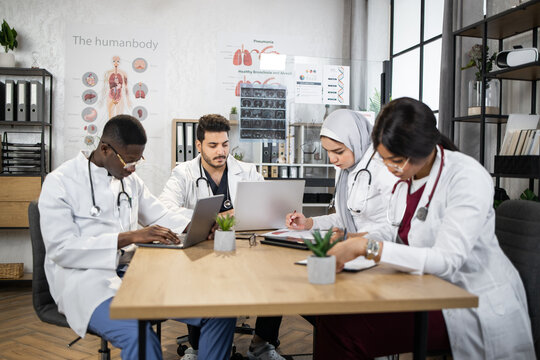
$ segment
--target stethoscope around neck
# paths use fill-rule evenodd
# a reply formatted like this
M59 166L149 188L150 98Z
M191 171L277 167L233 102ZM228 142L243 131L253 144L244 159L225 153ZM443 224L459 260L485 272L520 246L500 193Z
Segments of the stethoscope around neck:
M94 153L92 152L88 159L88 165L89 179L91 191L92 202L92 206L90 210L90 215L93 217L99 217L101 214L101 208L97 205L96 205L94 189L93 184L93 180L91 172L91 159ZM132 200L125 190L124 184L123 180L120 180L122 189L122 191L118 193L116 204L120 215L120 206L123 195L128 202L130 210L132 207ZM131 223L131 210L130 213L130 225ZM122 228L123 228L122 222L121 224Z
M199 168L200 174L199 178L196 179L196 187L199 188L199 181L202 180L206 182L209 192L209 194L213 194L210 184L209 180L205 177L203 175L202 158L203 157L199 158ZM227 190L225 200L223 203L223 207L228 210L232 208L232 204L229 192L229 187L227 184Z
M374 150L368 161L365 166L365 167L360 170L355 174L350 190L348 194L348 199L350 200L356 197L352 196L358 186L356 186L359 175L367 175L367 185L364 192L364 198L362 204L360 208L352 208L347 204L348 210L357 214L361 213L365 210L370 192L371 188L372 179L372 175L368 168L372 160L376 153L376 151Z
M442 146L438 145L440 149L441 155L441 159L436 179L427 201L426 205L418 209L416 214L416 218L421 221L425 221L427 217L431 201L439 181L442 171L444 164L444 150ZM393 226L400 226L402 221L397 221L390 217L390 210L392 206L392 198L397 188L400 183L406 183L410 193L411 182L412 183L411 179L397 181L394 185L390 196L387 211L387 221Z

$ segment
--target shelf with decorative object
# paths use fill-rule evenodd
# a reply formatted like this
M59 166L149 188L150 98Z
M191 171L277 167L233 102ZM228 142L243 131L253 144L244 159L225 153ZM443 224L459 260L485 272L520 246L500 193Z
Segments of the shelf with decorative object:
M502 142L502 126L508 122L508 115L502 114L501 101L512 94L502 94L502 81L523 81L531 83L530 100L530 113L535 115L537 102L537 82L540 78L540 60L516 66L498 69L492 72L488 62L493 62L494 56L488 56L488 40L498 40L498 52L503 51L504 40L520 34L530 33L532 48L537 48L538 27L540 26L540 0L528 1L497 14L487 17L473 24L454 31L454 41L458 37L469 37L481 39L481 45L477 45L481 51L479 71L476 75L476 80L481 80L480 84L493 84L496 80L499 84L498 101L495 108L490 108L487 89L480 88L479 103L477 104L478 114L466 114L469 116L459 116L462 114L454 114L452 125L452 135L454 140L457 134L455 124L464 123L475 123L480 126L479 137L479 161L485 165L486 141L486 126L496 126L496 137L490 148L496 154L500 153ZM536 167L540 165L537 156L498 156L494 157L494 169L492 174L496 179L496 187L501 177L524 178L529 178L531 187L534 185L534 179L540 178L540 173ZM457 63L454 69L454 80L458 77L457 72L461 66Z

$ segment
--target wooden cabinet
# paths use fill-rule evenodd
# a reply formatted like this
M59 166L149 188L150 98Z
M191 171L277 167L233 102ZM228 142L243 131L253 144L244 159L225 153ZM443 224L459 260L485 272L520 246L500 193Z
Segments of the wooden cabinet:
M9 176L0 176L0 227L7 228L28 228L28 217L27 212L30 201L37 199L39 196L41 188L41 177Z

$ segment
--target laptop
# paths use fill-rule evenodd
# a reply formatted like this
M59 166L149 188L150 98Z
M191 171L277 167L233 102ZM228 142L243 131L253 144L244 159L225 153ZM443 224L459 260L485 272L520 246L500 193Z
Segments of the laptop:
M141 247L154 247L161 248L184 249L195 245L207 239L215 222L215 219L220 209L225 195L221 194L205 198L199 199L196 204L191 221L185 234L180 234L181 243L177 244L172 244L154 243L136 244Z
M253 230L278 229L285 227L285 220L286 214L296 211L302 211L302 203L305 184L305 180L276 180L274 181L244 182L239 182L236 191L236 196L234 202L235 215L237 222L234 229L238 231Z

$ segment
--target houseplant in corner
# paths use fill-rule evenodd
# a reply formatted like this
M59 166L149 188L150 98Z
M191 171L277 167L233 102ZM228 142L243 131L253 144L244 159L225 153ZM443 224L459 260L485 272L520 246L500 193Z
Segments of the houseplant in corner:
M318 229L313 231L314 242L306 239L303 239L305 243L314 254L307 258L308 278L309 282L313 284L331 284L335 282L336 266L336 261L335 256L328 256L327 252L343 238L340 238L333 242L330 241L333 233L330 229L323 238Z
M479 44L475 44L467 54L469 61L461 70L465 70L471 68L476 68L475 79L469 81L468 88L468 94L469 98L468 103L468 116L481 114L482 94L482 87L483 83L482 72L483 46ZM488 79L486 83L486 99L485 103L486 107L486 114L499 114L499 81L495 79ZM485 72L486 74L492 71L494 62L496 58L496 53L494 53L490 56L488 47L486 47L486 53L487 55Z
M231 251L235 250L235 232L233 228L236 222L236 218L232 215L229 214L225 215L219 215L215 218L219 228L215 231L214 240L214 251Z
M15 29L9 27L8 23L4 19L0 30L0 45L4 48L5 52L0 52L0 67L15 67L15 59L13 54L8 53L9 50L14 50L19 45L16 39L17 33Z

